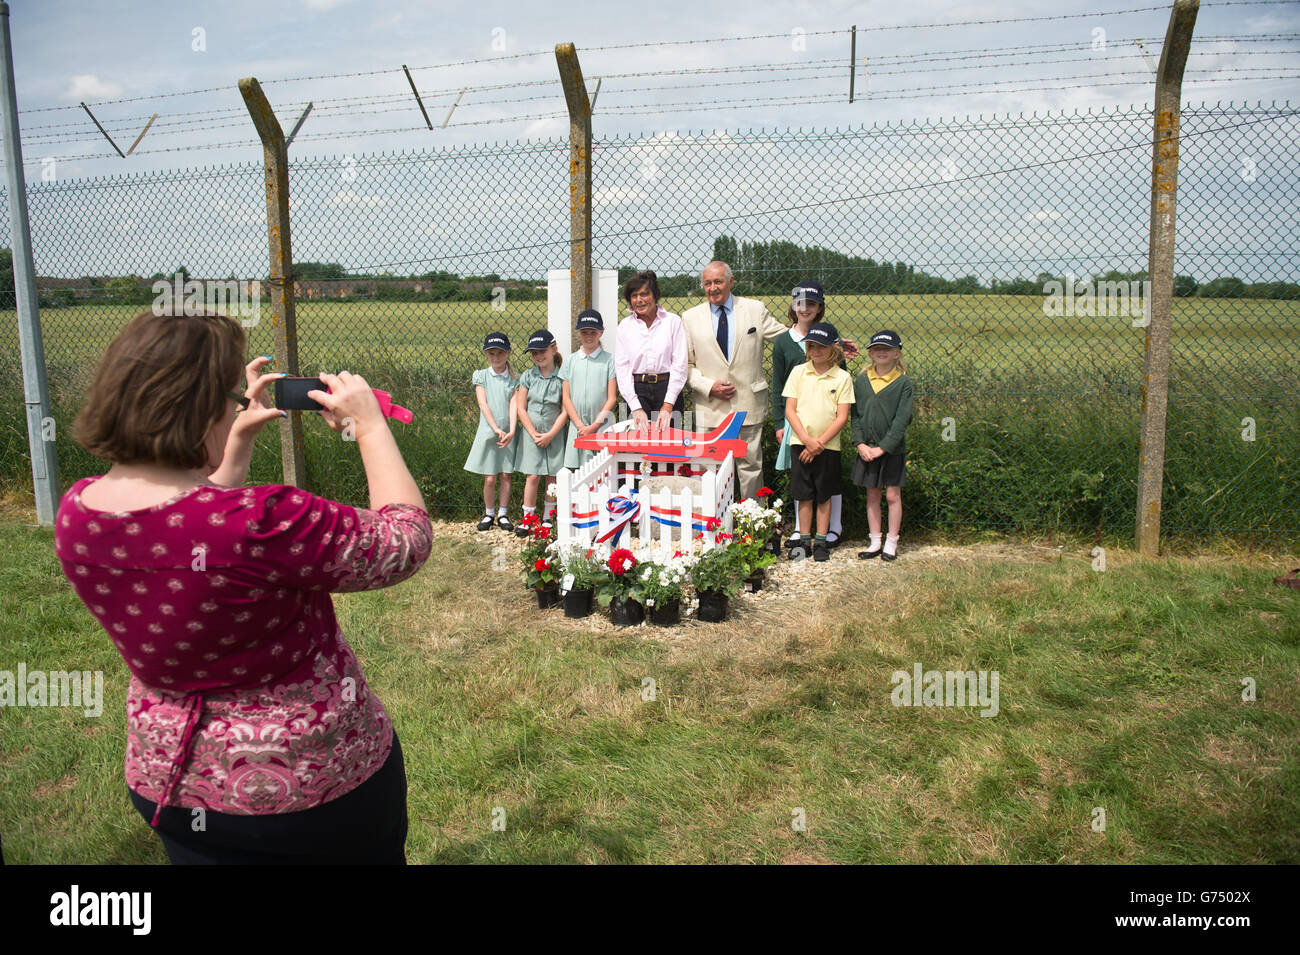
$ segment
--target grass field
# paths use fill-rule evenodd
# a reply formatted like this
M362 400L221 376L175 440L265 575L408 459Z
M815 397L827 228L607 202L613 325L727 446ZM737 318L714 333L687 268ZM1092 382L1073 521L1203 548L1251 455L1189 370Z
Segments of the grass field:
M1269 583L1292 564L1282 557L1143 560L1112 550L1105 572L1093 572L1085 550L908 544L897 563L887 567L838 551L813 599L786 563L765 598L745 598L727 623L619 631L601 617L579 622L538 611L513 574L493 574L488 539L454 528L440 530L429 564L413 579L389 591L336 597L340 621L402 738L409 784L409 857L412 862L1300 863L1300 594ZM98 720L59 709L0 709L0 825L7 861L21 863L160 863L165 859L158 842L127 802L123 777L125 665L61 575L48 530L23 526L32 515L11 508L0 515L0 669L102 669L106 678L105 712ZM1000 712L984 719L973 709L891 706L892 670L930 669L992 669L1000 673ZM657 700L641 701L643 678L657 683ZM1242 701L1242 679L1255 680L1257 700ZM505 810L506 831L491 830L496 807ZM807 831L793 831L794 810L803 810ZM1105 831L1092 829L1098 806L1105 810Z
M1092 534L1100 540L1129 537L1134 525L1143 335L1126 316L1049 318L1036 297L955 296L830 296L827 313L843 334L862 342L881 326L899 330L919 403L909 435L909 485L903 492L911 523L944 530L1030 528ZM1176 299L1164 510L1164 529L1192 540L1220 536L1275 543L1300 539L1300 478L1290 463L1300 459L1300 301ZM297 305L302 373L345 367L388 389L416 413L415 423L399 430L399 441L431 504L446 516L468 516L479 506L481 483L461 470L478 416L468 378L483 363L479 348L486 330L504 329L519 346L545 319L544 302L510 303L499 313L488 303L304 302ZM99 354L136 307L80 307L45 311L42 316L64 483L102 468L64 436ZM10 382L8 399L0 409L0 487L30 488L13 312L0 313L0 377ZM307 421L307 460L312 489L347 500L363 502L365 482L356 457L317 421ZM253 480L278 479L278 440L268 432L254 465ZM249 334L252 354L271 351L269 319ZM697 300L665 300L665 307L680 312ZM771 471L767 483L783 491L785 476ZM527 356L518 350L511 359L517 371L527 367ZM1254 440L1241 439L1246 418L1255 423ZM770 466L776 452L769 428L765 458ZM770 298L765 304L781 315L785 299Z

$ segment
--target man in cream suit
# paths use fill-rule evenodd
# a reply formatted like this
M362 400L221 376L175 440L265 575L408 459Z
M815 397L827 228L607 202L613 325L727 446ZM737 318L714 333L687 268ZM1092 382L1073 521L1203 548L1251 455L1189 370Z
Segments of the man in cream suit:
M695 397L697 431L713 430L732 410L747 412L740 437L748 442L748 455L736 461L736 499L753 498L762 483L761 434L770 401L763 365L764 344L789 330L772 316L760 301L732 296L734 277L728 263L713 261L703 270L700 281L708 302L687 309L681 316L688 338L689 382Z

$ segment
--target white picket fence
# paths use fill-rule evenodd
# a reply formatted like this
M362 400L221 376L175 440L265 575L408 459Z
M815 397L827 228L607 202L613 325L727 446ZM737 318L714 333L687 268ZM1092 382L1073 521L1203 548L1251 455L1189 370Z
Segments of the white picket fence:
M701 491L661 489L653 494L642 493L640 482L649 477L673 475L674 464L651 464L635 454L612 453L606 448L577 470L562 469L557 476L557 540L581 540L588 543L602 539L629 509L636 512L619 535L618 545L640 553L671 552L684 540L691 540L696 532L704 530L710 518L719 518L723 529L730 533L733 526L734 476L733 459L730 452L722 463L701 459L691 460L692 471L700 472Z

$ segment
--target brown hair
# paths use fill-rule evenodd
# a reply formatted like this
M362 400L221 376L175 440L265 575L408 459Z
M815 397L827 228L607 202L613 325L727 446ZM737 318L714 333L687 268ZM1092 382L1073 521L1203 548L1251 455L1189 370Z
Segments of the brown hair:
M636 273L626 280L623 290L623 296L630 306L630 300L633 293L648 287L651 294L657 304L661 297L655 271L645 270Z
M798 320L798 316L792 304L788 309L788 325L793 328ZM817 303L818 309L816 316L813 318L813 322L819 322L824 321L825 311L825 302Z
M204 442L210 428L225 417L230 399L227 392L241 376L246 336L236 320L213 312L193 315L145 312L132 319L111 343L100 362L72 431L74 439L93 454L116 463L154 463L187 470L202 467L208 462Z

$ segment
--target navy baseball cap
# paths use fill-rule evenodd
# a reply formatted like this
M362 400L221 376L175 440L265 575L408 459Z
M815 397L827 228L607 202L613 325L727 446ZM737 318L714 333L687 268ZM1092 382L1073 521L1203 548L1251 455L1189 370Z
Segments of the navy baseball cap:
M549 330L542 329L535 331L530 337L526 349L527 351L542 350L548 348L555 343L555 338Z
M805 339L805 343L832 346L839 342L838 332L832 324L824 322L817 322L811 325Z
M815 303L824 303L824 295L822 287L819 282L802 282L792 290L792 298L795 302L804 301Z
M506 334L501 332L493 332L488 334L485 338L483 346L484 351L491 349L499 349L507 351L511 350L510 342Z
M589 329L604 331L604 326L603 319L598 310L588 308L582 311L579 315L577 320L576 327L578 331Z
M902 344L901 339L897 332L890 330L882 330L873 335L868 345L868 350L873 346L882 346L902 349Z

